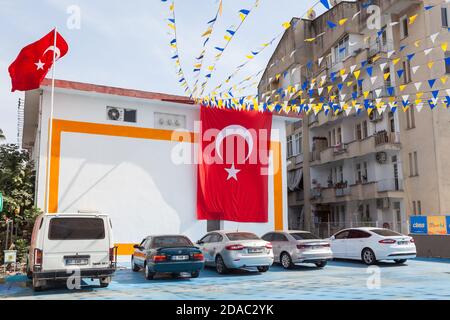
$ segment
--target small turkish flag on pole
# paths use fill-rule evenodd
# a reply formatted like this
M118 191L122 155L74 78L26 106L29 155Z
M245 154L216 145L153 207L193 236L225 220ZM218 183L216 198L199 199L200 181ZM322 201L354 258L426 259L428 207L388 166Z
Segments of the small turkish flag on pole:
M43 80L55 62L66 55L68 51L68 44L60 34L55 29L39 40L29 45L22 49L14 62L10 66L8 70L10 74L12 83L12 92L17 90L22 91L33 90L39 88Z

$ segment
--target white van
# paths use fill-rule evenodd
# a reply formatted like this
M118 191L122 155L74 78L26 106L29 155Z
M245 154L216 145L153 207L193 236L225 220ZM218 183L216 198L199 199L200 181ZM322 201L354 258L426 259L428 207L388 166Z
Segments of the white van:
M111 280L112 274L116 271L117 251L114 245L111 221L107 215L96 213L63 213L59 214L42 214L36 220L33 230L30 249L28 257L27 272L28 277L33 280L33 290L41 290L49 280L64 280L77 275L83 278L99 279L101 287L107 287Z

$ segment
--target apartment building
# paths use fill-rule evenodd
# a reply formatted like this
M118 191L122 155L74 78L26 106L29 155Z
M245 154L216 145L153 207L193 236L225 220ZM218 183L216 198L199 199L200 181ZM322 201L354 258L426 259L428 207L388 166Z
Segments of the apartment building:
M450 169L446 164L450 157L450 151L444 146L450 142L450 116L445 108L440 106L432 111L425 102L423 109L414 104L405 107L405 113L400 102L396 113L388 107L382 112L373 111L370 116L365 112L335 110L322 111L316 115L312 111L298 123L288 125L287 134L289 223L291 228L307 228L325 236L345 227L356 226L380 226L408 233L408 216L413 215L444 215L450 213ZM308 18L292 20L295 27L287 30L270 61L259 85L259 95L262 100L282 103L292 98L292 91L300 91L304 84L323 82L320 86L331 90L314 91L315 101L332 101L341 106L350 105L356 101L362 106L368 98L374 103L400 101L406 95L410 101L415 101L417 89L413 84L423 82L423 101L428 101L433 94L425 85L429 79L445 77L450 71L443 61L450 53L441 51L441 43L450 40L446 32L440 32L438 41L432 41L429 36L448 29L450 9L444 0L372 0L371 4L379 7L381 15L377 28L372 28L371 19L373 12L366 1L339 1L332 9L317 17L312 14ZM358 78L349 70L361 67L364 63L371 67L372 75ZM350 21L331 30L327 26L327 21L339 21L343 19ZM450 82L438 81L433 89L444 93ZM339 82L346 83L340 89L333 85L332 77L342 77ZM427 55L419 54L428 48L437 48ZM415 52L414 61L407 58ZM428 61L436 61L431 69ZM409 19L417 14L413 24ZM398 88L404 85L401 94Z

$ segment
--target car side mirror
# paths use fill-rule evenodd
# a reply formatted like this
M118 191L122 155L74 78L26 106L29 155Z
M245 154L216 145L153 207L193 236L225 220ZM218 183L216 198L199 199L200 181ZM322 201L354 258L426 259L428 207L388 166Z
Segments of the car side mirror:
M331 240L335 240L335 236L331 236L330 239Z
M198 240L196 244L198 245L202 245L204 242L200 240L199 241Z

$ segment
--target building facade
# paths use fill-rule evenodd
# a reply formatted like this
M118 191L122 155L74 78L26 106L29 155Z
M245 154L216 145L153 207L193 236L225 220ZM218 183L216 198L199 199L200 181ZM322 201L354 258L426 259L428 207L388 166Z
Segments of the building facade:
M132 254L134 243L139 243L145 236L163 234L185 234L195 242L210 229L245 230L261 235L271 230L287 228L287 198L286 183L285 122L288 117L274 116L272 126L272 172L268 179L268 193L269 223L208 222L197 220L196 203L197 166L195 160L197 154L196 129L195 122L200 119L200 107L184 97L66 81L56 80L55 101L52 136L49 140L49 123L51 99L51 89L49 81L45 82L41 89L27 92L25 98L25 113L23 139L23 147L31 152L36 168L36 206L47 212L100 212L109 214L112 220L115 240L119 248L119 255ZM51 153L50 162L46 161L50 142ZM273 171L275 165L281 169ZM180 155L188 155L188 163L185 157Z
M259 85L259 99L282 103L296 99L300 105L332 101L341 108L310 112L300 122L288 125L287 131L289 222L291 228L308 228L325 237L345 227L358 226L375 226L391 228L407 234L409 215L445 215L450 213L449 203L450 171L446 163L450 154L445 145L450 142L450 115L443 105L431 110L426 102L433 97L428 85L428 79L438 79L433 90L440 90L439 98L445 97L449 82L445 79L450 71L443 59L450 56L443 44L450 40L448 33L448 4L444 1L374 0L369 7L366 1L340 1L328 11L316 18L313 13L308 19L293 19L294 28L288 29L271 59ZM375 107L370 115L363 108L368 99ZM328 26L329 20L337 23L332 30ZM378 21L373 19L377 9L380 13ZM338 87L332 78L338 78L342 86ZM368 67L371 71L370 76L365 74ZM337 21L348 21L341 25Z

